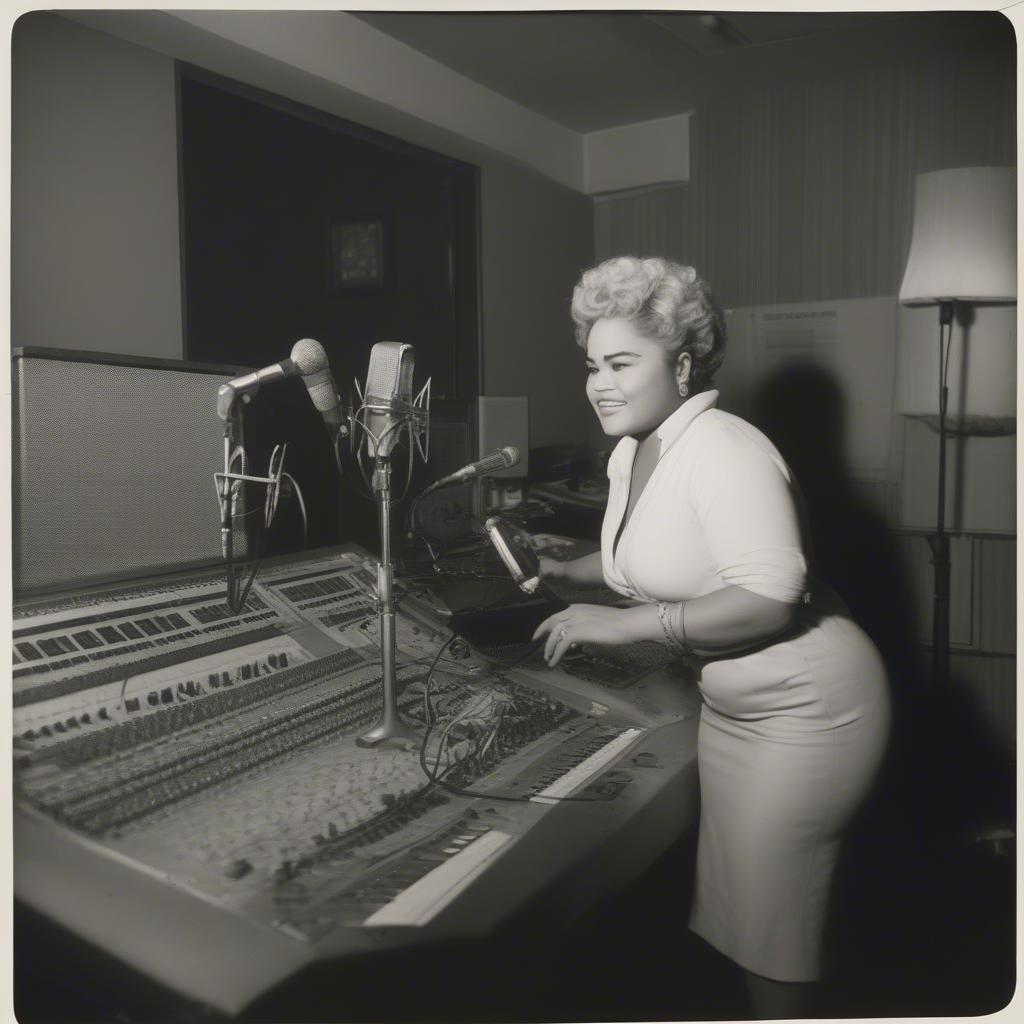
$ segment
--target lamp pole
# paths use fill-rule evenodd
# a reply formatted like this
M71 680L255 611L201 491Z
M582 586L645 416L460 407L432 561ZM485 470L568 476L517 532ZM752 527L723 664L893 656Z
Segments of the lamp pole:
M939 440L938 501L935 536L931 538L932 560L934 575L932 646L932 681L937 693L946 694L949 683L950 580L951 576L948 538L945 531L946 429L948 398L947 362L955 305L954 299L940 302L939 363ZM948 329L950 336L944 346L943 338Z
M937 694L947 691L950 683L950 550L945 525L948 371L955 313L960 303L1014 303L1017 295L1016 246L1016 171L1014 167L980 166L926 171L915 176L914 211L910 245L898 300L904 305L940 305L939 358L939 439L938 504L935 535L929 537L934 573L932 648L932 678Z

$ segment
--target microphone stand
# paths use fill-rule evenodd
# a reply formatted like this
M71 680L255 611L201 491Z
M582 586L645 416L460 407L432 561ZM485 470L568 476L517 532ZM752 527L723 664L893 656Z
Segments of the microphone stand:
M412 439L426 462L429 449L429 424L430 380L428 380L412 404L401 403L393 399L380 403L364 395L357 379L355 386L360 398L360 409L351 416L350 445L356 445L356 425L374 442L374 472L372 478L372 490L378 506L381 554L378 564L377 601L382 671L383 704L380 719L376 726L356 739L357 746L372 747L390 741L403 745L418 742L417 734L400 719L397 703L396 647L395 614L393 588L394 567L391 545L391 467L389 454L394 442L389 435L407 428L410 435L410 461L412 457ZM366 424L366 414L374 410L397 416L378 438ZM421 439L420 429L426 433L426 447Z
M373 491L377 501L380 530L381 552L377 575L379 632L382 663L383 705L380 719L377 725L355 740L360 747L371 747L387 741L413 741L417 739L415 732L402 721L398 712L397 699L395 615L393 596L393 567L390 538L391 498L391 467L389 459L378 454L375 458L375 467L372 480Z

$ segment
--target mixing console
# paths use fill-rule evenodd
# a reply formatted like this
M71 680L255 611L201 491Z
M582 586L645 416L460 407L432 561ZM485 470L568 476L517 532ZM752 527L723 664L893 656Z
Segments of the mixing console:
M15 611L14 733L16 816L16 895L162 982L232 1013L311 960L488 929L611 839L628 845L639 869L684 827L693 804L696 695L691 681L654 645L628 649L588 648L553 671L534 656L498 660L449 635L435 602L401 587L397 623L399 711L421 740L366 749L355 741L379 717L381 696L375 563L351 548L272 563L262 570L240 615L225 606L222 577L195 576L25 605ZM630 824L653 811L657 824L631 835ZM610 882L594 873L594 895Z

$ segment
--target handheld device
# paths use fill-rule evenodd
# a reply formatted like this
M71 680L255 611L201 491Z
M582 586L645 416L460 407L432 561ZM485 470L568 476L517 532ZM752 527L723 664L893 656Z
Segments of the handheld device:
M499 516L492 516L486 520L485 526L490 541L515 582L523 592L532 595L536 593L541 585L539 559L536 553L530 545L525 533Z

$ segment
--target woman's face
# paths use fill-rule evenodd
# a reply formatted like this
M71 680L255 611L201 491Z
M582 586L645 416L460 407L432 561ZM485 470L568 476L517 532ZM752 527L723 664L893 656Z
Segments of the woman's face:
M597 414L605 433L611 436L646 436L679 408L683 401L678 392L678 379L674 365L663 346L638 333L629 320L601 318L594 323L587 341L587 395ZM684 357L684 373L688 374L688 360Z

